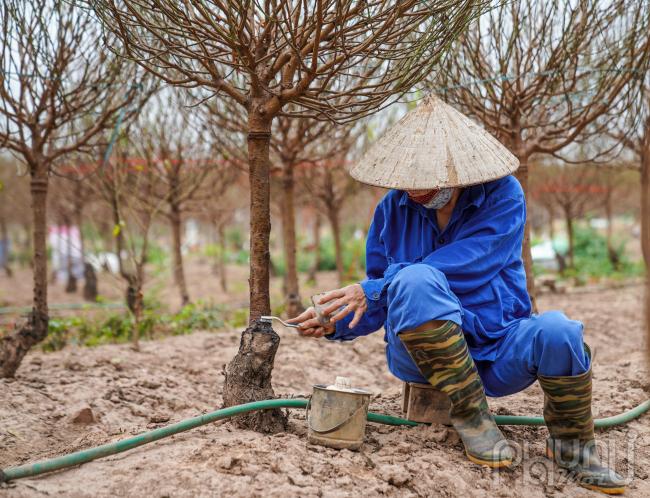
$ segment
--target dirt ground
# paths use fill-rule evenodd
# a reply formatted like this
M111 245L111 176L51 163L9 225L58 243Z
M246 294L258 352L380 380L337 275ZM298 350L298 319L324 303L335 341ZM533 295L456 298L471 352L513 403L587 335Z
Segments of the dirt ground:
M117 455L107 457L76 468L0 486L0 496L21 497L56 495L73 497L118 496L180 497L187 496L489 496L518 497L559 496L582 497L602 495L579 487L549 465L543 456L546 428L504 427L504 432L523 456L515 467L498 473L469 463L463 456L461 443L453 430L441 427L392 427L369 424L361 452L340 451L307 444L304 411L292 410L288 432L272 436L237 430L225 422L209 425ZM222 369L236 351L240 331L220 330L143 343L141 352L134 352L126 344L86 349L70 347L56 353L31 352L14 380L0 380L0 468L12 466L109 442L218 408L223 380ZM641 286L542 297L541 310L564 309L569 316L585 321L587 340L594 351L594 410L597 418L617 414L645 400L650 392L641 325ZM274 386L279 396L308 396L314 383L330 383L338 374L352 378L355 385L374 391L371 411L400 415L400 383L386 371L381 332L345 345L296 337L290 330L279 330L282 339L274 372ZM625 426L597 432L602 452L632 483L626 496L650 497L650 418L649 414ZM498 414L541 415L542 391L535 385L519 395L489 401ZM89 407L97 421L87 424L73 423L72 418L84 407Z

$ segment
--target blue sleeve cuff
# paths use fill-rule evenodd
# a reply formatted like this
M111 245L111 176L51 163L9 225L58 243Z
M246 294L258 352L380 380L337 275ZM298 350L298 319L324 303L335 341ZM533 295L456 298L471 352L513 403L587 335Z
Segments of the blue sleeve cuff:
M368 308L358 324L352 330L348 327L354 316L353 312L337 323L335 332L329 335L325 336L328 340L341 341L348 341L360 336L369 334L381 328L385 319L385 310L387 301L385 288L387 285L382 278L378 279L368 279L360 283L364 291Z
M373 311L380 307L386 306L386 294L385 289L386 285L384 277L377 279L366 279L360 283L364 291L366 298L368 309L368 311Z
M359 336L356 335L352 329L349 328L349 324L353 318L353 314L350 314L335 324L335 332L329 335L324 336L326 339L334 341L349 341L354 339Z

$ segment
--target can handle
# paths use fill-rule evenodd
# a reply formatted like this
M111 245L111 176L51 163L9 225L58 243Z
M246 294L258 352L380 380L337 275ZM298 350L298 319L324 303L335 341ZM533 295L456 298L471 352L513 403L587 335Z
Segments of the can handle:
M314 428L311 423L310 417L311 399L310 395L306 408L306 415L309 429L318 434L327 434L336 431L344 425L361 410L365 409L364 408L364 404L362 404L353 412L346 418L341 422L333 427L328 429L320 430Z

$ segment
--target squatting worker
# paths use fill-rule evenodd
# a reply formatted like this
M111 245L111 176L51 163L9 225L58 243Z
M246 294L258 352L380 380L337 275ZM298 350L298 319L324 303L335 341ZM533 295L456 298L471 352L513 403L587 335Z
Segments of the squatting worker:
M560 466L572 472L583 486L613 494L624 492L625 480L600 462L594 442L590 353L583 341L583 325L556 311L532 315L521 254L526 214L525 199L519 183L511 174L519 166L516 158L486 131L435 97L429 97L379 140L349 172L359 181L391 189L377 206L367 239L367 278L363 282L326 293L320 303L327 303L323 311L335 325L321 325L312 307L291 321L300 324L300 335L346 341L385 328L387 366L396 377L406 382L428 382L451 397L451 421L461 438L470 461L495 468L511 465L512 453L488 409L485 396L504 396L519 392L538 380L545 394L544 416L550 435L545 453Z

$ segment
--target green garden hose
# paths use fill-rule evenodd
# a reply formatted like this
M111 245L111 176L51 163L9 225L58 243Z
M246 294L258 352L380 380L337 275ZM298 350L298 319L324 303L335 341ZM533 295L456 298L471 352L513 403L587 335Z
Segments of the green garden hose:
M33 476L81 464L106 456L118 453L176 434L213 422L252 411L279 408L307 408L308 399L271 399L229 407L184 420L174 424L119 441L76 452L66 455L30 464L0 470L0 483L21 478ZM609 427L626 423L646 412L650 409L650 400L646 400L635 408L615 416L595 420L595 427ZM494 417L498 425L544 425L543 417L538 417L498 415ZM368 416L368 421L388 425L398 425L416 426L421 424L405 419L387 415L376 414L371 412Z

